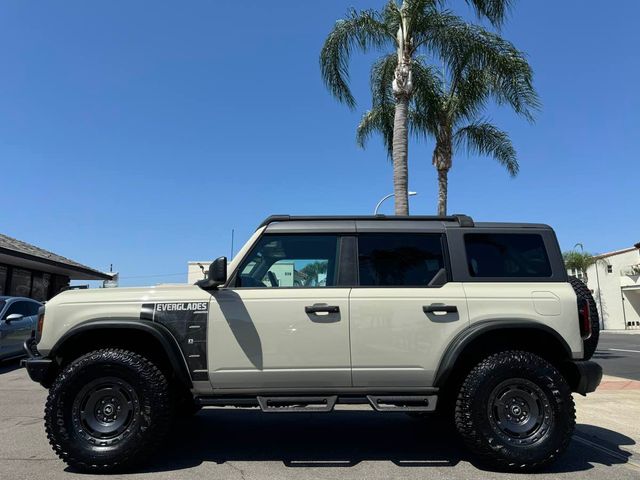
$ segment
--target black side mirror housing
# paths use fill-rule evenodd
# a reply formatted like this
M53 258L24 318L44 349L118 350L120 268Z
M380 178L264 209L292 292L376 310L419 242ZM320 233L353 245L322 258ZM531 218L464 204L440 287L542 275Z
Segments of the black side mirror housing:
M216 289L217 287L227 282L227 257L222 256L212 262L209 267L207 278L196 282L197 286L206 290Z

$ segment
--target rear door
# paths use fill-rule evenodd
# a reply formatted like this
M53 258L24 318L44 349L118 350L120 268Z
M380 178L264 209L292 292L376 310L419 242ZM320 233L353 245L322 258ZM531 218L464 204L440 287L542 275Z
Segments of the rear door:
M282 233L263 235L240 265L232 286L215 292L211 302L209 342L211 346L210 379L215 389L248 389L316 388L345 387L351 386L349 343L349 287L340 286L340 236L336 234L300 234Z
M461 253L451 260L455 277L463 283L469 307L470 323L494 321L527 322L541 323L557 331L568 343L575 357L580 359L582 351L582 342L579 336L575 294L567 279L567 275L555 235L549 227L523 228L504 227L500 228L486 228L479 227L454 229L449 234L451 249Z
M424 233L394 232L390 233L358 233L358 259L359 285L351 290L350 301L352 371L354 386L374 388L411 388L432 386L435 371L446 347L454 336L468 326L468 314L463 285L450 281L445 240L442 232Z

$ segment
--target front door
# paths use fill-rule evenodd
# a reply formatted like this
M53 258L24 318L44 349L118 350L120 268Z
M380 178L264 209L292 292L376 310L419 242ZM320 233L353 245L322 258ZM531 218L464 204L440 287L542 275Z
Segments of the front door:
M435 372L446 347L455 335L467 327L469 322L465 294L462 284L449 282L445 258L443 235L439 233L361 233L358 238L359 286L352 289L350 297L350 310L353 383L355 387L382 388L411 388L432 386Z
M339 236L334 234L309 235L305 234L264 234L239 266L237 273L231 280L233 284L214 293L211 302L209 343L211 347L210 378L214 388L227 389L257 388L266 390L288 388L305 389L351 386L349 339L349 288L337 286L339 263Z
M4 312L0 321L0 333L2 348L2 355L6 357L11 356L23 354L23 344L29 337L35 325L35 319L37 315L38 304L34 302L18 300L12 302L6 307ZM21 314L21 318L8 321L7 317L13 314Z

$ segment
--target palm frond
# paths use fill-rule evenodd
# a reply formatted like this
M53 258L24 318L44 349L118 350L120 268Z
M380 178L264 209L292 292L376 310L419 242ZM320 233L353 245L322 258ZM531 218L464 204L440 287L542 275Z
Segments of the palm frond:
M393 134L395 109L393 103L373 105L371 110L365 112L357 128L356 135L356 139L357 143L361 148L365 148L367 142L371 136L375 133L381 134L389 159L392 159L393 145Z
M320 65L323 81L332 94L341 102L346 103L349 107L354 108L356 103L348 84L350 74L348 70L350 55L355 47L365 52L372 48L378 48L395 41L395 32L390 31L385 24L379 13L373 10L359 11L351 9L345 19L338 20L326 40L320 54Z
M511 43L479 26L466 23L452 16L443 24L434 30L434 34L429 43L429 47L438 52L442 61L446 63L451 76L451 95L465 94L459 101L471 104L484 102L487 94L492 95L498 103L510 105L516 113L523 116L529 120L533 120L533 112L539 108L540 103L533 84L533 72L524 55ZM489 90L477 89L480 78ZM473 105L467 105L467 109L473 110ZM455 90L461 88L460 92Z
M498 27L502 25L506 18L509 12L513 2L512 0L465 0L467 4L474 8L478 16L487 18L493 25Z
M393 53L382 57L374 63L371 69L370 82L372 97L372 101L373 105L381 105L394 103L392 83L395 75L395 70L398 63L397 53Z
M388 0L381 12L381 19L389 31L395 35L399 28L401 20L400 6L397 4L396 0Z
M409 113L409 125L414 136L435 136L438 130L438 126L445 114L445 102L443 89L443 79L441 73L434 67L427 64L426 58L422 56L418 56L413 60L412 67L414 88L413 99L413 108Z
M489 123L483 122L476 122L458 130L454 136L454 143L456 147L466 147L467 153L475 153L492 157L505 167L511 176L516 176L519 170L519 166L516 153L508 134Z

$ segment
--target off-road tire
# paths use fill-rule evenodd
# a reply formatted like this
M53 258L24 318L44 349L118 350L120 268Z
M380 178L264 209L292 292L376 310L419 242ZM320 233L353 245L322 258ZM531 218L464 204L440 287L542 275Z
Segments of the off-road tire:
M168 431L171 419L171 401L168 383L164 375L151 361L136 353L120 349L104 349L91 352L78 358L63 369L50 389L45 408L45 427L48 439L56 454L72 468L86 472L102 472L120 471L139 462L155 451ZM113 431L100 432L104 428Z
M515 471L535 471L551 463L565 451L571 439L575 425L575 408L570 388L560 373L547 361L532 353L520 351L507 351L492 355L479 363L468 375L462 385L457 398L455 416L456 427L469 449L484 463L500 470ZM538 423L532 423L531 434L528 438L529 431L513 434L508 429L516 430L531 424L515 424L514 407L521 407L519 400L528 405L527 410L531 415L526 417L528 422L536 418ZM522 413L523 407L515 411L518 415ZM538 398L537 402L527 402L532 398ZM504 402L504 408L496 406ZM517 386L512 389L509 385ZM510 412L510 419L506 418Z
M569 281L578 297L588 301L590 314L591 326L591 336L587 339L583 341L584 349L584 359L587 360L591 358L596 350L599 339L600 322L596 303L594 298L586 284L581 280L573 276L569 276Z

